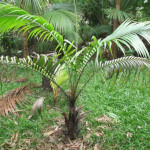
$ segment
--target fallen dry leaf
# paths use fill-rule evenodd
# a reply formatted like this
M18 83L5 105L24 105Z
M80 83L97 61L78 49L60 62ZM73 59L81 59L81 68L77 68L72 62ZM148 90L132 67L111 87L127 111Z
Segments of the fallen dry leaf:
M104 132L103 131L101 132L95 132L94 135L98 136L96 137L104 136Z
M58 144L57 148L58 146L58 150L63 150L64 146L61 142L60 144Z
M104 116L96 119L96 121L100 122L109 123L113 120L112 119L105 115Z
M9 143L11 143L11 147L14 147L16 144L18 137L18 132L14 134L13 134L11 138L11 142Z
M44 133L44 136L47 137L53 134L54 132L55 134L55 130L52 130L46 133Z
M85 144L81 143L80 148L80 150L83 150L84 149L84 145Z
M86 129L89 131L92 129L88 128Z
M95 144L94 149L94 150L98 150L98 144Z
M20 77L19 78L14 81L18 83L26 82L29 78L29 76L28 76L24 78Z
M139 129L143 128L141 126L137 126L138 130Z
M111 128L107 125L102 125L97 127L98 130L102 129L109 130Z
M88 126L88 121L86 121L85 124L85 126Z
M95 132L94 135L97 135L95 136L100 137L100 134L97 132Z
M126 138L132 138L132 133L131 132L127 132L126 136L128 137Z
M25 99L25 94L29 95L28 94L32 91L30 90L29 89L29 84L25 84L27 85L23 85L23 86L9 91L1 97L0 98L0 114L5 117L6 116L10 115L8 114L10 113L14 113L12 114L18 115L17 111L16 113L17 107L16 103L17 104L22 107L25 102L29 102L29 100Z

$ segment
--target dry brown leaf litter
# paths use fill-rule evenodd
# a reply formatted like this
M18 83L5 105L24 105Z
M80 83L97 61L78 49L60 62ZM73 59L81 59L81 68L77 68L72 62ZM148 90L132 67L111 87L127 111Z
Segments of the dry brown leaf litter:
M27 85L29 84L25 85L16 89L14 89L10 91L4 95L0 98L0 114L5 117L6 116L10 115L9 114L9 113L13 113L13 114L17 115L17 111L16 113L17 108L16 104L17 104L22 107L22 103L23 104L27 102L29 102L26 98L25 100L24 94L25 94L29 95L31 91L29 89L29 85Z

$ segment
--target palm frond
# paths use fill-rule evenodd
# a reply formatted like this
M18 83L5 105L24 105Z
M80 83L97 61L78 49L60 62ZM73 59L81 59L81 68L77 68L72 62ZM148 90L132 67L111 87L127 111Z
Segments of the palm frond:
M71 48L68 47L72 46L70 47L74 46L72 44L64 43L63 38L64 37L54 30L53 26L47 22L44 18L37 16L32 15L25 11L12 5L6 4L0 4L0 33L9 32L7 31L14 30L18 30L19 32L23 31L24 33L30 31L29 38L33 37L33 36L38 38L40 40L45 41L45 40L49 41L53 41L54 38L57 41L58 45L56 49L57 50L58 50L59 55L63 50L64 55L67 59L65 60L68 61L69 59L69 57L71 57L69 53L73 53ZM75 49L74 51L76 51Z
M23 9L31 13L32 14L36 14L34 13L38 14L43 12L43 7L42 6L46 5L46 2L48 1L44 0L12 0L10 3L15 5L18 6L18 7Z
M73 31L71 30L75 30L76 18L76 14L70 11L61 9L57 9L59 10L48 11L45 13L44 13L43 17L54 26L57 31L61 33ZM78 20L79 22L79 18L78 16ZM78 25L79 27L79 24Z
M112 42L115 42L116 44L123 53L125 54L125 50L124 46L125 46L129 49L133 49L132 48L136 51L138 55L146 57L149 57L149 54L147 49L145 45L142 40L142 38L146 40L149 44L150 42L150 22L135 22L127 20L118 27L113 33L102 40L97 40L96 38L94 45L93 43L95 50L96 48L98 52L101 47L104 47L104 50L107 46L111 51Z
M0 99L0 114L3 116L9 115L9 113L17 114L15 112L17 109L16 103L17 104L21 106L23 106L21 105L29 100L22 99L24 98L23 97L26 92L26 94L28 93L29 95L28 85L25 85L16 89L14 89L10 91L2 97Z
M81 34L79 34L75 31L71 30L73 31L71 31L68 33L69 32L65 33L64 32L66 39L68 39L69 41L73 41L78 44L81 44L83 41L80 35ZM76 40L77 39L79 40Z
M104 9L104 13L106 14L109 19L114 19L112 20L118 19L119 22L122 22L128 19L130 19L134 17L134 15L130 13L127 13L123 11L112 8L108 8L110 9Z
M58 3L52 3L48 9L51 11L57 10L61 10L60 9L69 11L74 12L75 9L72 1L72 3L70 2L63 3L65 2L62 3L60 2Z
M93 36L93 42L90 42L90 46L89 47L85 47L83 50L78 52L75 56L76 57L78 57L77 60L76 64L78 65L81 70L85 67L91 58L95 53L97 53L96 57L97 61L102 55L102 51L108 49L111 51L112 51L111 46L112 46L112 42L115 42L116 44L125 55L125 51L126 51L124 47L125 46L130 50L132 47L137 53L137 54L141 55L145 57L149 57L149 55L148 51L141 38L141 37L145 39L150 43L150 22L138 22L140 23L130 21L126 21L120 25L113 33L102 40L103 39L97 39L97 38ZM78 56L80 52L80 56L79 58Z
M86 40L91 40L92 36L96 36L97 37L101 35L102 34L106 33L107 34L111 34L112 32L112 28L108 25L98 25L91 27L88 25L86 25L82 27L84 35L83 33L83 37L84 36Z
M139 57L130 56L128 57L124 57L108 61L104 62L105 63L99 62L99 63L97 62L95 66L96 67L95 70L99 71L99 69L102 73L104 78L107 79L112 78L116 73L115 79L116 81L119 76L119 74L123 74L124 76L124 80L126 77L126 81L127 81L129 76L130 76L132 70L133 70L135 71L134 76L135 79L136 75L138 75L138 70L144 69L146 68L150 69L150 61L148 59Z
M130 10L130 12L134 10L136 8L137 4L139 1L135 0L130 1L132 0L121 0L121 10L124 11L129 12ZM109 0L110 4L111 7L116 8L116 0Z
M59 33L55 31L52 25L50 24L44 19L42 17L31 15L27 12L19 8L9 4L0 4L0 33L8 32L9 31L13 29L14 30L19 30L25 32L30 31L29 37L33 37L33 36L37 37L37 36L44 41L47 40L51 40L55 39L61 47L63 44L63 38Z
M29 68L35 71L48 78L55 84L60 88L60 87L57 83L55 79L55 75L59 69L62 65L60 64L64 64L67 60L66 60L70 55L70 57L73 56L69 53L67 53L67 57L65 54L61 59L58 60L58 56L60 55L56 55L52 57L48 57L45 55L41 55L37 54L32 58L29 56L28 56L25 58L19 58L19 59L16 57L11 57L5 56L7 57L1 56L0 61L1 62L7 64L15 64L19 66L26 67L24 68ZM68 66L69 68L69 64L67 64Z
M5 56L7 57L1 56L1 60L0 61L3 63L11 64L15 64L25 67L30 68L38 72L41 72L41 74L47 76L45 77L51 78L49 77L53 74L51 73L49 74L50 71L55 70L57 66L55 66L54 67L53 62L58 56L58 55L54 57L50 60L48 62L48 57L44 56L41 56L37 54L37 56L35 56L32 60L32 58L28 56L25 60L25 58L19 58L19 59L15 57L11 57ZM45 64L47 63L48 63L46 67Z
M114 79L114 83L115 85L117 80L119 80L120 81L121 79L124 85L125 85L132 75L133 79L132 81L134 84L135 80L134 79L138 78L141 72L146 72L147 70L149 74L150 66L150 62L148 59L139 57L130 56L128 57L124 57L117 59L112 60L103 62L101 61L95 61L95 63L94 64L92 60L92 64L90 63L88 63L90 67L88 67L88 76L84 85L81 89L77 95L78 96L84 88L89 81L91 79L96 75L94 74L98 74L101 79L105 82L109 79L113 78ZM146 74L141 74L143 75L143 82L148 79L144 79L145 78L144 75Z
M150 69L150 61L148 59L139 57L129 56L128 57L124 57L108 61L103 62L105 63L100 62L99 67L98 65L97 63L97 68L101 67L100 68L107 70L107 72L110 72L115 70L119 70L122 69L120 70L127 69L133 69L131 68L137 69L137 68L145 66Z

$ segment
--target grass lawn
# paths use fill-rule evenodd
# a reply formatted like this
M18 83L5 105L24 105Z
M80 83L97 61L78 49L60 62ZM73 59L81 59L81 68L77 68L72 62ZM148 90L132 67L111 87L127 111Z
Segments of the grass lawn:
M80 96L77 103L78 106L83 106L81 113L86 113L86 114L80 125L81 130L78 139L74 141L69 141L68 139L69 144L65 143L66 139L62 134L62 136L58 135L53 132L55 129L63 126L63 116L61 115L62 111L67 112L67 103L64 97L60 94L58 98L58 108L54 109L53 99L53 95L49 93L45 92L40 88L32 88L33 92L28 98L30 101L30 103L25 104L23 108L19 107L18 108L20 111L18 116L10 115L8 119L0 116L0 145L1 149L10 149L14 150L19 149L48 149L47 145L52 149L64 149L66 145L66 150L70 145L70 149L80 149L97 150L101 149L112 150L149 150L150 148L150 84L146 86L142 86L142 78L138 85L136 83L132 86L132 77L124 88L118 84L113 89L113 81L108 81L105 85L101 81L98 77L92 79ZM8 83L3 83L3 87L0 93L1 95L12 89L22 86L28 82L41 83L41 75L32 72L32 71L19 68L16 72L17 77L23 72L26 77L30 72L30 76L29 80L23 83L10 82ZM45 98L42 113L42 117L36 112L35 116L30 120L27 119L30 113L30 111L35 100L42 96L47 97ZM48 137L42 135L50 131L51 132ZM63 148L61 147L63 143Z

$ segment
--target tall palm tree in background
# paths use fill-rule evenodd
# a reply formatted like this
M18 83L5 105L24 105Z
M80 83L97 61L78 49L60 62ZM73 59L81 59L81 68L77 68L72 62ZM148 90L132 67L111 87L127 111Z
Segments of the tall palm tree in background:
M131 0L133 1L127 0L108 0L109 2L109 8L104 9L104 12L109 19L113 21L113 31L115 31L121 23L125 21L127 19L136 19L136 14L137 10L136 10L139 6L143 0L135 1L137 0ZM117 47L115 43L113 43L112 46L112 51L113 57L111 54L111 60L112 58L116 58L118 57L117 54L118 54Z
M91 38L91 35L95 35L100 38L102 37L106 37L108 33L109 34L113 32L112 31L116 30L117 27L123 22L128 19L136 19L137 17L137 11L139 7L141 10L141 6L146 10L145 8L144 1L142 0L137 1L137 0L94 0L86 0L88 1L84 3L83 7L82 11L83 10L86 20L90 21L89 22L89 27L90 25L93 30L91 30L88 28L87 32L90 38ZM115 58L119 57L117 55L117 49L116 44L113 43L112 49L113 57ZM111 56L110 58L112 59L112 56L110 55Z
M117 58L117 46L113 41L112 48L112 58ZM118 28L119 24L119 21L117 17L114 21L113 31L114 31ZM116 0L116 10L119 11L121 6L121 0Z
M134 78L139 75L139 73L146 67L150 68L150 61L145 58L135 57L124 57L110 61L102 62L99 56L106 48L111 51L112 42L115 42L121 51L125 54L125 48L121 45L125 45L129 49L134 48L136 52L144 57L149 57L149 54L141 38L142 37L150 43L150 22L143 22L139 23L130 21L126 21L119 26L112 34L103 39L98 39L95 37L93 37L93 42L90 42L90 45L82 49L78 49L70 42L64 40L62 35L55 31L52 25L47 22L46 20L41 17L31 15L25 11L13 6L6 4L0 4L0 32L2 33L7 32L11 30L20 30L30 31L29 37L32 35L36 37L40 37L44 40L49 41L55 39L57 44L58 55L54 56L50 60L45 56L41 56L37 55L33 60L29 57L23 59L19 59L15 57L1 57L1 61L5 63L9 63L16 64L26 67L30 68L40 73L48 78L59 87L66 97L68 102L68 115L64 112L65 123L67 130L68 135L71 139L75 139L78 134L79 130L78 126L81 118L79 114L79 109L76 108L76 103L79 96L89 81L94 77L95 73L99 73L102 80L105 81L113 75L115 75L115 80L120 79L127 80L133 69ZM70 89L69 95L65 90L63 86L58 85L54 78L55 74L60 67L65 64L65 69L68 74L68 84L67 88ZM95 65L92 63L90 67L88 67L91 57L96 53L97 57L95 61ZM83 77L84 79L84 74L88 74L84 84L79 84ZM59 59L60 60L55 63L52 62L56 60L61 53L64 53L63 57ZM118 77L120 73L122 76Z

